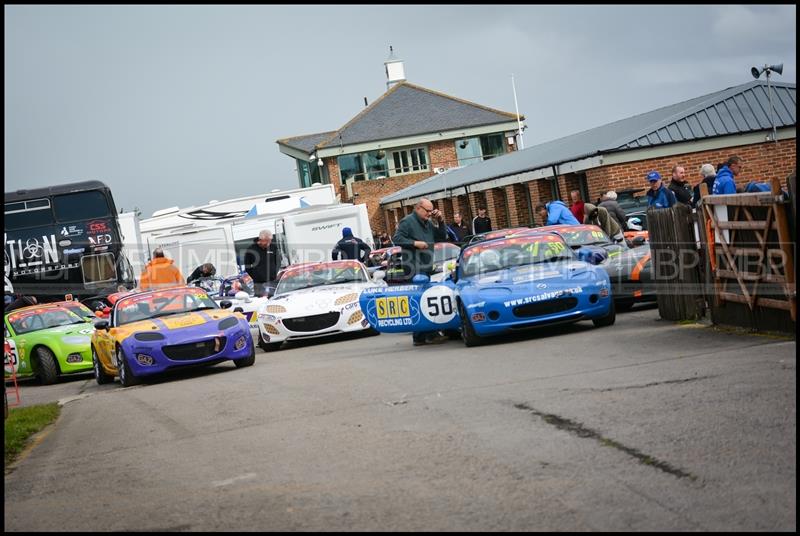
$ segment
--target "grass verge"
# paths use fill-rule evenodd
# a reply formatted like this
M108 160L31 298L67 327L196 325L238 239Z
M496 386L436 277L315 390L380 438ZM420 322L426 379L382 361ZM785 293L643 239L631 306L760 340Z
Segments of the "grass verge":
M4 452L5 466L13 462L25 446L29 438L57 419L60 413L60 407L56 403L17 408L11 408L4 425L4 434L5 448Z

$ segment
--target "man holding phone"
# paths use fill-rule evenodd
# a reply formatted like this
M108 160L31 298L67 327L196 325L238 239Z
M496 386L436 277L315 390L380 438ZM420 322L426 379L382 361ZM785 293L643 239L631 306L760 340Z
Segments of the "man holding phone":
M443 216L439 210L434 208L433 202L426 198L422 198L415 206L413 212L402 219L399 223L393 239L394 244L401 247L400 262L403 274L398 277L404 281L410 281L414 275L421 274L430 275L433 266L434 248L435 242L447 242L447 234ZM435 344L447 341L447 337L437 332L417 332L413 334L414 345Z

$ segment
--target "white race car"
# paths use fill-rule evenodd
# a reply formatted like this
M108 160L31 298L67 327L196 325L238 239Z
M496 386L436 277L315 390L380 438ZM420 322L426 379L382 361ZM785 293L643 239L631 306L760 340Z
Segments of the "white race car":
M351 260L300 264L286 268L278 281L274 296L258 309L259 346L266 351L277 350L284 341L312 338L372 329L359 307L359 297L363 288L386 285L383 271L379 271L371 278L362 262Z

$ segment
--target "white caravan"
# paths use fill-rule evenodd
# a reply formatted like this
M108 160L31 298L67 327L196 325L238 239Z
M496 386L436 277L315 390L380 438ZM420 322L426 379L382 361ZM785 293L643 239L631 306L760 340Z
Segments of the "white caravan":
M283 255L284 265L311 262L331 261L333 248L342 237L342 228L349 227L352 231L353 235L361 239L374 249L373 239L366 205L336 204L327 206L311 207L279 215L250 217L233 224L232 228L236 251L240 264L243 262L244 252L254 241L261 230L270 230Z
M141 220L140 227L142 235L154 232L194 224L201 226L214 226L221 223L237 221L248 215L276 214L317 205L327 205L338 202L333 184L319 184L310 187L269 193L222 201L214 201L202 206L194 206L182 209L176 206L154 212L152 217Z

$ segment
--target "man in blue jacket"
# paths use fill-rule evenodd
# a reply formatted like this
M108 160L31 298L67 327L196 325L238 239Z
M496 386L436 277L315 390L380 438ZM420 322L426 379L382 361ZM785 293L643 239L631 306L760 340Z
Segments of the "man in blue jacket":
M580 224L565 203L559 200L555 200L546 204L537 204L535 211L536 213L544 223L544 225L554 225L558 224L573 225L578 225Z
M717 172L716 178L711 192L713 195L730 194L736 194L735 176L739 176L743 168L742 159L735 155L729 157L725 164Z
M661 175L656 171L652 171L647 174L647 179L650 183L650 188L647 193L649 207L664 208L669 208L675 205L677 201L674 193L669 189L663 185Z

